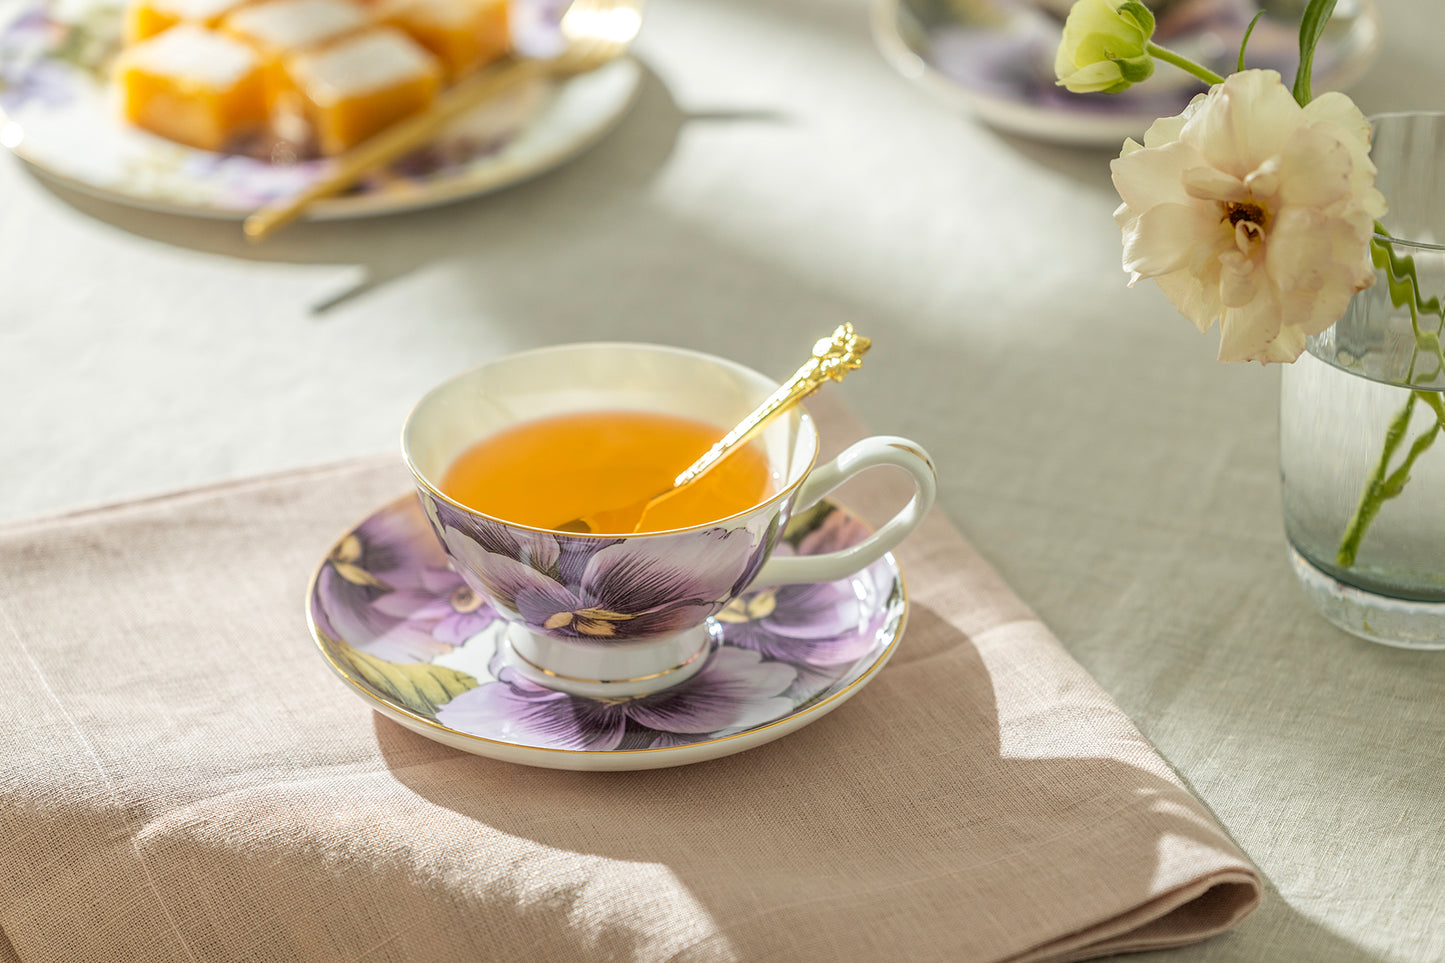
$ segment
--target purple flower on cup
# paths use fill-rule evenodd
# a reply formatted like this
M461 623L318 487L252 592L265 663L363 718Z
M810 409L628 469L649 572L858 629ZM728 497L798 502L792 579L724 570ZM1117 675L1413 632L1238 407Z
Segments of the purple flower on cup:
M874 606L859 598L852 579L838 582L794 584L765 588L740 596L715 617L723 624L725 643L757 651L765 657L813 669L850 664L872 649L876 641L871 633L859 631L860 621ZM796 547L785 542L778 547L777 555L814 555L836 551L854 545L869 534L867 527L846 512L830 512L818 526L797 540Z
M646 539L595 539L508 527L459 514L448 506L430 502L434 524L465 577L501 611L536 632L586 642L600 643L655 638L699 625L731 599L740 576L757 569L763 546L748 530L715 528Z
M790 711L793 703L781 695L797 676L792 666L764 662L756 652L722 645L711 654L703 668L692 678L666 690L632 699L602 700L581 697L538 686L505 667L497 669L498 680L460 694L438 710L437 720L445 726L477 735L528 744L587 751L654 748L695 742L700 736L760 725Z

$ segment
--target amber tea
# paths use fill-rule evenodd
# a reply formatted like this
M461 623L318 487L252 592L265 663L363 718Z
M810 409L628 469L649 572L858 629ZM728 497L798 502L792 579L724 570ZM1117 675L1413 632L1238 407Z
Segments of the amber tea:
M613 410L570 413L522 423L484 438L463 452L447 469L440 484L443 492L461 504L503 520L539 528L554 528L567 521L639 502L670 487L674 478L714 445L728 430L694 419L646 411ZM766 456L755 444L740 446L708 473L649 511L638 531L653 532L701 525L742 512L761 503L774 492L774 480Z

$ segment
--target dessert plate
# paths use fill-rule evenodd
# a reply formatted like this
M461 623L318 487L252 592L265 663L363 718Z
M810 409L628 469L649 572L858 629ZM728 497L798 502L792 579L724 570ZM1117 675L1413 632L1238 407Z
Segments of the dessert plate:
M320 565L308 590L307 619L323 658L349 688L379 712L419 734L461 750L509 762L570 770L637 770L682 765L725 756L772 741L818 719L856 693L892 656L902 632L908 606L901 574L891 554L848 579L830 583L779 586L746 593L709 622L713 646L700 673L670 689L629 700L595 700L554 691L526 681L510 667L504 622L453 574L415 496L407 496L385 506L343 535ZM776 551L809 555L836 550L858 542L871 530L837 503L827 501L792 520Z
M122 120L108 74L121 42L121 0L0 0L0 143L46 175L73 188L131 206L197 216L240 219L268 201L290 196L319 176L322 162L221 154L189 148L134 128ZM315 219L336 219L387 214L438 205L513 185L562 164L595 143L625 115L640 85L642 70L637 61L625 58L596 71L562 81L540 81L459 120L424 149L367 178L346 195L317 202L307 215ZM520 6L534 15L520 17L519 47L545 49L550 23L536 6Z
M1204 85L1169 65L1158 65L1153 77L1118 94L1073 94L1056 85L1053 62L1071 0L873 0L872 31L882 53L905 77L960 105L997 128L1039 140L1076 145L1118 148L1126 137L1140 137L1156 118L1178 114ZM1249 42L1245 66L1276 69L1291 83L1298 61L1298 23L1306 0L1147 0L1157 16L1155 40L1225 75L1236 68L1240 40L1254 14L1265 11ZM1316 52L1313 79L1314 90L1343 89L1361 77L1378 55L1381 41L1380 15L1374 0L1341 0Z

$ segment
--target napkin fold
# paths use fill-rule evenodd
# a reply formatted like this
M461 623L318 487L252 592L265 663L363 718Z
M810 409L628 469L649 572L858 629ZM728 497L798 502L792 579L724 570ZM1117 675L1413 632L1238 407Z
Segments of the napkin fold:
M1259 903L1258 873L1121 712L939 513L897 551L911 599L905 636L893 661L847 704L802 730L745 753L698 765L634 773L574 773L513 766L445 748L374 713L328 670L307 633L302 607L309 578L338 535L410 487L398 458L376 458L209 488L0 528L0 961L425 960L1072 960L1187 943L1224 931ZM849 485L839 500L875 521L902 501L898 479L876 471ZM860 433L855 420L827 399L811 408L835 448Z

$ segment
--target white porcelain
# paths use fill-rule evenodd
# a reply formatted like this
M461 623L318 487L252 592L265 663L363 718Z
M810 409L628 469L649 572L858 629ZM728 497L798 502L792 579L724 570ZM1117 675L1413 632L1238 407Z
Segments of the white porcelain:
M1073 94L1056 85L1053 62L1071 0L872 0L871 31L882 54L904 77L998 129L1041 141L1118 150L1125 137L1141 138L1155 118L1176 115L1204 88L1194 77L1161 63L1149 79L1118 94ZM1256 13L1263 12L1249 42L1249 66L1276 69L1290 79L1298 62L1298 19L1304 5L1302 0L1155 0L1149 4L1159 19L1154 40L1224 74L1234 70L1241 38ZM1341 0L1315 53L1314 90L1342 90L1358 80L1376 59L1381 47L1381 16L1375 0Z
M756 443L766 455L777 493L748 511L692 528L622 536L564 533L515 524L458 503L443 492L440 481L447 467L475 441L520 422L573 411L630 409L682 415L717 425L720 436L776 388L775 380L730 361L679 348L640 344L595 343L557 346L503 358L453 377L421 399L403 428L403 451L427 516L462 580L510 622L513 666L537 684L580 695L629 697L673 686L691 675L709 620L750 587L841 580L879 560L921 522L935 496L935 475L927 455L917 443L890 435L863 439L826 464L816 465L820 440L807 411L798 408L769 424ZM805 557L775 556L774 549L792 517L807 511L845 480L878 465L903 469L916 487L911 501L876 531L852 543Z
M649 769L702 762L757 747L817 721L857 693L896 652L906 618L907 602L902 575L889 554L843 581L751 589L708 621L709 644L693 676L660 692L632 697L592 697L556 691L517 673L505 637L509 625L451 570L416 497L409 495L380 508L341 536L315 572L307 598L307 619L322 657L351 693L388 718L425 737L461 750L507 762L559 769L601 771ZM776 553L804 556L848 546L867 536L869 527L837 504L828 501L792 519Z

